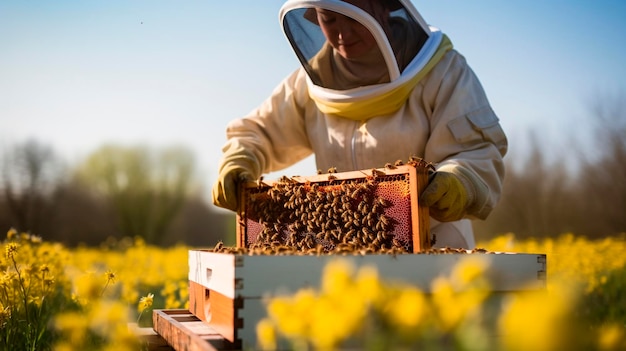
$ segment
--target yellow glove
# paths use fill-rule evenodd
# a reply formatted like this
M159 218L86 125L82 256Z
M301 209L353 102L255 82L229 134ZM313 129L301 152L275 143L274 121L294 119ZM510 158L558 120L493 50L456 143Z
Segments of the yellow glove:
M430 216L439 221L444 222L459 220L463 218L468 204L468 193L458 176L450 172L438 171L432 175L429 184L420 196L420 200L424 205L429 207Z
M212 200L215 205L229 210L237 211L239 203L239 184L243 182L255 180L255 172L258 168L256 160L251 153L240 147L232 147L225 151L221 166L218 179L213 186L212 191Z

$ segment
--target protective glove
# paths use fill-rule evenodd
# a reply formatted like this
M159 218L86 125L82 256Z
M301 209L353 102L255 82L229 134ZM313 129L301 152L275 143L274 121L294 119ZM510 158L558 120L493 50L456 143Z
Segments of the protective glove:
M450 172L441 171L437 171L429 177L430 181L428 185L421 195L420 200L422 204L429 207L430 215L435 219L442 222L448 222L463 219L468 205L468 193L458 176Z
M214 184L212 190L212 200L215 205L229 210L237 211L239 203L239 184L243 182L255 180L255 170L258 170L257 162L250 152L240 147L230 147L225 151L220 169L219 175L217 180Z

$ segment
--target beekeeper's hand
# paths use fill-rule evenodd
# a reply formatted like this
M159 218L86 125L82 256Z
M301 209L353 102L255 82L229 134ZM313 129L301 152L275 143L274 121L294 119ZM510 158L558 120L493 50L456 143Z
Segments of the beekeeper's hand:
M239 199L239 186L242 182L251 181L258 177L255 173L259 173L256 160L251 153L246 151L241 148L232 148L224 152L223 159L220 166L218 179L214 184L212 190L212 197L213 203L217 206L235 211L238 211Z
M430 216L439 221L444 222L459 220L464 217L468 205L468 193L458 176L450 172L441 171L437 171L429 177L430 181L428 185L421 195L420 200L422 204L429 207Z

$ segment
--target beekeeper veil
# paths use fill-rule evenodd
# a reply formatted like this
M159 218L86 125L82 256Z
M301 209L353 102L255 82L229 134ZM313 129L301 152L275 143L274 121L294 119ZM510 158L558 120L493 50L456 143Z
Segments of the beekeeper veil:
M403 105L412 89L452 45L438 29L428 26L409 0L288 0L280 9L280 20L285 34L306 72L309 94L322 112L358 120L362 120L391 113Z

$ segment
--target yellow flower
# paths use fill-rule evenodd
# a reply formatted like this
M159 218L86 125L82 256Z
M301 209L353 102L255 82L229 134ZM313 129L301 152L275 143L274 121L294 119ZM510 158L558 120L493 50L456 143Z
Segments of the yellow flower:
M68 312L56 316L54 323L55 328L64 334L69 342L74 345L82 345L84 342L87 336L89 328L89 320L84 315L79 312Z
M11 318L11 311L9 307L10 306L3 307L1 303L0 304L0 329L4 327L5 323Z
M147 294L149 295L140 298L138 306L138 310L140 313L143 312L152 306L153 302L154 294L150 293Z
M367 313L367 305L358 297L347 294L343 296L339 295L324 295L319 297L315 304L315 308L306 314L306 318L310 319L310 341L320 350L332 350L341 342L347 339L358 332Z
M277 346L277 339L276 330L274 325L270 319L265 318L259 321L256 326L257 339L259 343L258 347L262 350L275 350Z
M30 235L29 237L29 241L34 244L41 244L42 242L42 238L39 236L34 235Z
M8 259L14 259L14 257L18 250L19 246L17 243L11 242L9 243L8 243L5 249L5 254Z
M425 296L421 291L415 288L407 286L398 290L387 303L385 311L392 324L393 324L400 328L400 331L407 335L411 335L411 330L417 328L425 316L426 318L427 302Z
M302 289L291 297L279 297L272 300L268 306L268 311L271 319L277 323L276 326L278 331L288 337L293 338L306 338L310 332L309 323L309 313L315 310L315 292L311 289Z
M476 283L480 284L484 282L484 273L488 267L488 263L484 256L474 255L469 255L457 263L451 273L451 280L456 287L462 289Z
M107 284L111 284L115 283L116 276L114 271L110 270L110 269L105 272L105 276L107 281Z
M380 282L377 269L374 267L367 266L360 268L355 281L358 296L359 296L371 303L376 304L381 297L383 293L383 288Z
M505 349L514 351L519 350L556 350L565 349L566 335L576 335L570 328L569 320L570 314L570 308L574 306L569 286L559 285L555 291L527 291L510 296L508 302L500 316L499 327Z
M74 281L75 285L75 291L78 302L83 305L89 302L97 300L101 295L102 290L102 286L100 280L95 277L93 273L88 273L79 277Z
M351 286L353 281L354 267L349 261L340 259L329 262L325 267L323 272L321 285L322 285L321 289L323 293L334 295L335 294L344 294L349 287Z
M618 324L611 324L602 326L599 332L598 345L600 350L617 350L626 346L626 337L623 331L623 327Z
M39 267L39 271L44 274L46 274L50 272L50 266L49 268L48 264L44 264Z
M12 228L8 230L7 235L7 239L10 241L16 238L18 234L17 230L13 228Z

